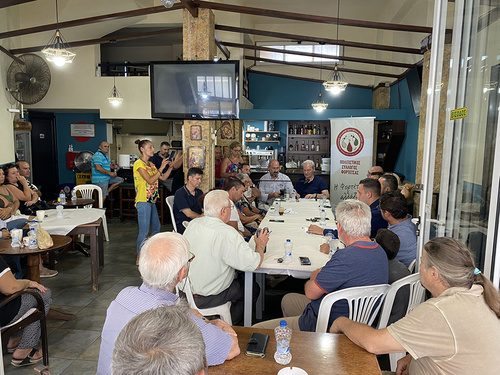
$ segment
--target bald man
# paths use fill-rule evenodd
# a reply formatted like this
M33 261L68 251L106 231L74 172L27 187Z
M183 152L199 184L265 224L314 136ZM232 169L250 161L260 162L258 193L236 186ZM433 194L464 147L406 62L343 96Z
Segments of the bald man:
M378 166L374 166L369 169L367 174L366 177L368 178L379 179L383 174L384 176L384 171L382 167Z
M92 183L101 187L104 202L108 194L119 186L124 180L123 178L117 176L116 172L111 172L111 166L115 169L120 168L115 164L111 165L108 154L110 146L108 142L102 141L99 148L93 156L91 161L92 175L91 179Z

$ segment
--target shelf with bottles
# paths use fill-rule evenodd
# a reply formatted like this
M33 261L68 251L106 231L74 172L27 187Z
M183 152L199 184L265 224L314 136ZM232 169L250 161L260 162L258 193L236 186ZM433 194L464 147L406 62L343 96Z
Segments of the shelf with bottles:
M330 125L329 121L317 121L313 122L305 121L295 121L288 123L288 128L287 133L289 137L296 136L328 136Z

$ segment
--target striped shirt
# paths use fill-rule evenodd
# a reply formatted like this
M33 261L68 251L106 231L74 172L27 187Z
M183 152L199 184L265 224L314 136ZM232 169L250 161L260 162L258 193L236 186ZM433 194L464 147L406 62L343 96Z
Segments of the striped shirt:
M145 311L159 307L171 305L175 304L178 298L176 295L166 291L151 288L144 284L139 287L128 287L122 290L108 308L106 320L102 331L100 352L98 364L97 375L111 374L111 367L112 355L117 337L126 324L134 317ZM191 318L199 328L202 334L205 344L207 361L209 366L222 364L228 356L232 343L232 339L230 335L224 332L212 324L207 324L201 319L191 314Z

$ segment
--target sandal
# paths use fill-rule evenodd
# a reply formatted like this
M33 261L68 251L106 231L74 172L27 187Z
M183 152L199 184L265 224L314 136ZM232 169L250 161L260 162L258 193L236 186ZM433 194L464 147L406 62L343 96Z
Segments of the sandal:
M9 354L13 354L16 349L17 349L17 346L12 348L7 348L7 353Z
M47 268L43 268L40 272L40 278L48 278L56 276L58 273L59 272L55 270L51 270Z
M39 351L37 349L33 348L28 356L23 359L18 359L12 358L11 364L16 367L19 367L26 366L38 363L42 361L43 360L43 356L37 359L35 359L31 358Z

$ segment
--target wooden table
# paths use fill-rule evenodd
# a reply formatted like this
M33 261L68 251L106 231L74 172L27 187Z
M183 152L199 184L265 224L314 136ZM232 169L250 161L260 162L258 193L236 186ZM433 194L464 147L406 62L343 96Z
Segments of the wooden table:
M10 255L27 256L28 272L28 279L33 281L40 282L40 272L39 267L41 254L53 252L57 250L62 249L69 245L73 240L69 237L60 235L50 235L54 243L52 247L43 250L38 248L34 249L29 249L28 247L14 248L11 247L11 240L0 241L0 255Z
M90 204L92 204L96 201L94 199L86 198L78 198L74 201L75 200L66 200L66 202L62 205L66 208L80 208ZM56 200L52 200L47 203L54 206L56 206L60 203Z
M299 367L311 375L322 375L326 374L337 375L361 375L382 374L375 355L369 353L356 345L345 336L326 333L320 333L293 331L290 346L292 357L289 366ZM277 364L274 359L274 354L276 350L276 342L273 330L244 327L233 327L238 335L238 341L241 352L239 356L218 366L212 366L209 371L210 375L219 374L227 375L240 374L256 374L260 375L271 374L276 375L284 366ZM270 337L264 358L257 358L246 356L245 351L248 341L253 332L267 333Z

